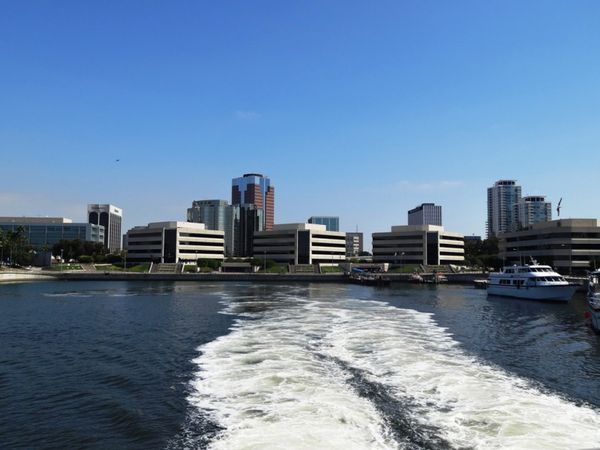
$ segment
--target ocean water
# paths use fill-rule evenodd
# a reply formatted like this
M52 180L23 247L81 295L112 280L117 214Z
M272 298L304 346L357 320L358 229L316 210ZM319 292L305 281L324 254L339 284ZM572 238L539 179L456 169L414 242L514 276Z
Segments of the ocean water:
M86 282L45 282L41 283L0 285L0 448L41 448L338 449L571 449L600 448L600 338L584 324L584 298L578 297L566 305L487 297L485 291L459 286L396 286L380 289L355 285L305 284Z

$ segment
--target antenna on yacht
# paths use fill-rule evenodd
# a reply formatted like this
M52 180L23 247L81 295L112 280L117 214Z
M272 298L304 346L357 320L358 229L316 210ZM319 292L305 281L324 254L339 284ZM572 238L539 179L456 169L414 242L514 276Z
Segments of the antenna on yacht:
M560 212L562 200L562 197L561 197L558 204L556 209L557 211L557 216L560 217Z

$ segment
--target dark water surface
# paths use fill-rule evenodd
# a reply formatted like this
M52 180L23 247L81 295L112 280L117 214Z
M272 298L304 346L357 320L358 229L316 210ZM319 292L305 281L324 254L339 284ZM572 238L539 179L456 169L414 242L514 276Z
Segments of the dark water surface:
M351 285L306 284L258 285L243 283L44 282L0 285L0 448L420 448L588 448L600 445L600 338L584 325L584 298L578 297L566 305L487 297L485 291L455 286L430 287L397 285L385 290Z

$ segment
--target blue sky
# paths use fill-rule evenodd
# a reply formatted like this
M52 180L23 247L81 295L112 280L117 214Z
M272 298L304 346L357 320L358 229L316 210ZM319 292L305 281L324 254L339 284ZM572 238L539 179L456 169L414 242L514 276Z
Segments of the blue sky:
M183 219L193 199L230 198L231 179L249 171L268 174L276 188L276 223L303 221L312 215L339 215L342 229L369 233L407 222L406 211L425 201L442 204L445 228L467 234L484 234L486 215L486 188L499 178L518 179L525 194L545 194L555 204L563 197L562 216L600 218L600 197L597 193L600 170L600 3L593 1L462 1L296 2L266 1L212 2L190 1L156 2L139 0L98 2L64 1L0 2L0 215L62 215L84 221L87 202L113 203L124 208L126 228L156 220Z

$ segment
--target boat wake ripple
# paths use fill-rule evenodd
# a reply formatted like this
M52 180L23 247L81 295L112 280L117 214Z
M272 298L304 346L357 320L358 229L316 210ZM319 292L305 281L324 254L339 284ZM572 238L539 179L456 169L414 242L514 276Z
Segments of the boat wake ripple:
M341 448L345 449L386 448L426 449L453 448L575 449L597 447L600 442L600 413L590 407L573 403L502 370L478 360L464 352L448 332L436 324L430 314L393 307L377 301L310 299L290 296L270 302L253 302L246 298L242 305L233 298L229 300L229 312L241 315L229 334L200 347L200 355L194 362L198 367L189 401L200 418L213 424L212 440L194 445L216 449L259 448Z

